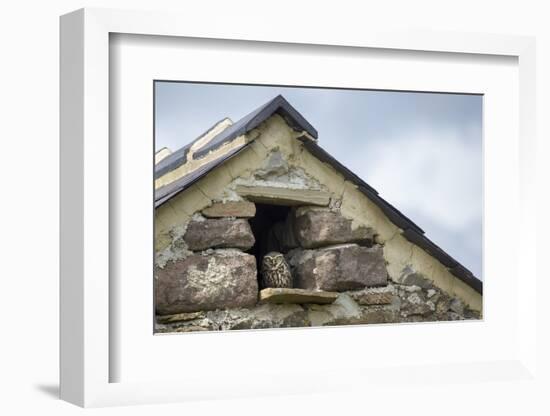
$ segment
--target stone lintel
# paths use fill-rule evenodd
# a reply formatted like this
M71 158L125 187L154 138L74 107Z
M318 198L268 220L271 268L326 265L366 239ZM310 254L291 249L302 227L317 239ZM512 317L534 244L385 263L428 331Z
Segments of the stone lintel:
M277 205L296 206L307 205L328 206L330 199L330 193L318 190L304 189L296 189L280 187L258 186L238 185L235 190L240 196L244 197L253 202Z

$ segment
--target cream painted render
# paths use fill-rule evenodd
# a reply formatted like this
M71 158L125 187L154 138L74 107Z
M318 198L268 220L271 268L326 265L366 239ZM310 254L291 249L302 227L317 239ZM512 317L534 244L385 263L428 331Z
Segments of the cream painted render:
M330 194L331 200L338 204L343 215L352 220L353 227L365 226L373 228L377 234L377 242L383 245L388 273L392 280L399 283L403 281L404 272L411 269L432 281L437 286L451 295L458 297L471 308L478 311L482 310L482 295L456 277L441 263L422 249L410 242L401 235L402 230L392 223L378 207L357 189L356 185L346 179L332 167L324 163L308 152L297 137L304 135L290 128L281 116L275 114L251 132L238 138L231 143L208 154L204 159L213 160L232 148L253 140L247 149L216 168L189 188L178 194L155 210L155 247L157 252L162 251L176 238L194 214L209 206L215 201L242 199L235 191L237 185L244 182L262 184L253 177L253 173L262 168L272 152L277 151L281 152L290 168L306 173L310 182L321 190ZM157 188L162 183L168 183L196 169L198 161L193 161L176 169L170 180L166 179L172 172L157 180ZM289 187L288 183L270 181L269 186L284 188ZM306 183L302 189L310 189ZM208 162L200 160L201 165Z
M210 141L227 128L231 126L233 123L229 118L225 118L205 133L191 146L187 155L188 160L194 159L194 153L202 148L210 142Z
M240 136L233 140L208 153L207 155L197 160L191 159L186 163L160 177L155 180L155 189L156 189L169 184L197 169L205 164L222 156L229 151L244 144L249 140L251 140L251 134L250 134Z

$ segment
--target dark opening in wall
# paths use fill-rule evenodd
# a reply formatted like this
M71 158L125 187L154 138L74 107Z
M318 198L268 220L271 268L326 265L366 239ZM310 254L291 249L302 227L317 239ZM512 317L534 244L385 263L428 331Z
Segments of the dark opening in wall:
M271 251L276 251L285 253L290 247L284 242L290 238L284 234L292 231L288 225L291 208L287 206L262 204L256 203L256 215L249 220L250 225L255 238L255 244L248 252L256 257L258 272L260 271L261 263L263 256Z

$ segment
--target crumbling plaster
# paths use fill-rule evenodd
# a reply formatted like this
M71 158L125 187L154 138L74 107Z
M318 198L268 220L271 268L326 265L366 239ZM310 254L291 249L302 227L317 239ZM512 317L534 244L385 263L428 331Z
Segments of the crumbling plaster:
M398 283L402 282L409 270L419 273L450 294L458 297L471 308L478 311L482 310L482 299L480 294L450 273L444 265L417 246L411 243L401 235L401 230L390 221L377 206L358 190L356 185L348 181L328 164L322 162L304 148L301 141L295 138L304 134L295 131L288 126L282 117L276 114L256 129L235 140L241 144L257 138L247 149L215 169L188 189L182 192L158 208L155 214L155 247L157 252L163 250L171 243L170 230L175 226L180 226L188 222L193 214L211 205L213 201L227 199L238 200L239 196L231 191L237 181L241 183L255 181L254 172L263 168L268 160L271 152L279 151L288 164L289 168L295 171L307 172L307 177L317 186L331 194L336 206L340 205L341 213L352 221L352 227L367 226L376 230L376 242L383 245L389 278ZM218 149L205 157L212 160L219 156L222 149ZM287 182L280 182L279 186L288 186Z

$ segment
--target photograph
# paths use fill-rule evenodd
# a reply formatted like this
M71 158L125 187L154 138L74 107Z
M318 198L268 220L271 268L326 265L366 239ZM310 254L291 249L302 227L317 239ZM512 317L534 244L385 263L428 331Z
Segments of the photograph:
M548 416L550 383L550 309L544 306L550 286L545 258L550 249L550 183L550 121L550 27L544 2L406 2L284 2L260 4L249 0L193 2L114 1L28 1L3 3L3 105L5 143L3 224L4 292L3 392L0 414L69 416L94 408L94 415L185 415L261 416L384 413L412 416L487 414Z
M155 260L154 271L155 333L185 333L190 332L471 320L482 320L482 95L348 89L154 81L154 200Z

